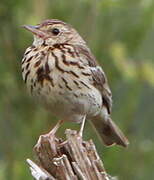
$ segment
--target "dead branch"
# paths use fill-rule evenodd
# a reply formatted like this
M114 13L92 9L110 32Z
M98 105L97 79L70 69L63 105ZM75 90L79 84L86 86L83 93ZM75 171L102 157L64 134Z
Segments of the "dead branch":
M83 141L81 137L78 135L77 131L66 129L66 141L64 142L60 139L56 138L55 136L51 137L42 135L39 140L39 147L38 144L35 148L35 152L37 157L37 162L34 162L27 158L28 165L29 164L32 176L37 180L79 180L77 179L86 180L115 180L115 178L111 178L106 172L104 168L103 164L97 152L94 144L92 140L88 141Z

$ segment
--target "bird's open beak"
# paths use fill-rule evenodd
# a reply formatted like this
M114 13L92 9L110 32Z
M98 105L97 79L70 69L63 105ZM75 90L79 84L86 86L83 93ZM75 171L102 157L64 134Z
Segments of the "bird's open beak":
M40 30L39 31L39 26L23 25L22 27L26 29L36 35L42 38L45 38L46 37L46 33Z

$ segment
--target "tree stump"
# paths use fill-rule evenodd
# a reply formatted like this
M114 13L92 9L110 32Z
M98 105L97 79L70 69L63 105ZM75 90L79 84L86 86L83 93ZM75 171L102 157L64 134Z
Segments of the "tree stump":
M55 136L51 137L41 135L39 141L40 146L34 148L37 158L37 162L34 162L29 159L26 160L30 166L31 173L33 177L37 180L81 180L114 180L117 178L113 178L108 175L105 170L102 162L97 152L94 144L92 140L87 141L83 141L81 137L78 135L77 131L67 129L65 133L66 133L66 141L64 142L60 139L56 138Z

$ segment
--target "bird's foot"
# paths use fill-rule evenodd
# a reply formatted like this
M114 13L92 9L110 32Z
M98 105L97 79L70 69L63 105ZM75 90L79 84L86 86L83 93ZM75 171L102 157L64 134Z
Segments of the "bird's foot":
M38 151L42 146L43 143L41 142L48 141L49 141L51 145L56 139L55 136L56 133L63 121L61 120L59 121L58 122L55 126L49 133L41 135L40 136L35 146L34 147L34 151Z
M63 142L59 144L59 147L61 147L65 146L68 142L68 140L67 140L63 141Z

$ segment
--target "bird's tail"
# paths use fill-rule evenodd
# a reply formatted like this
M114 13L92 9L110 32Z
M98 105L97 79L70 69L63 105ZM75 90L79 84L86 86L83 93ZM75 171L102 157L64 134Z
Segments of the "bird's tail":
M126 147L128 146L129 142L128 140L122 132L118 127L112 120L113 119L109 118L108 119L104 121L103 119L102 122L100 118L94 118L92 121L92 123L97 131L99 135L105 144L105 145L110 146L116 144L121 146Z

